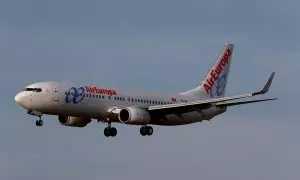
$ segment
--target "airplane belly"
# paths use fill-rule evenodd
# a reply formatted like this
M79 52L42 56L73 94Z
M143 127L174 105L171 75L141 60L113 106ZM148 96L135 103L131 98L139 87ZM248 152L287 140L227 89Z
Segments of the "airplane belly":
M180 125L189 124L193 123L200 122L205 119L204 117L199 115L199 113L195 113L191 112L193 113L187 113L180 116L174 115L169 115L164 119L160 119L151 121L151 124L158 125L162 125L171 126Z
M64 104L59 111L60 111L60 114L65 114L70 116L83 117L95 118L96 119L103 117L104 112L103 111L103 107L102 109L100 105L94 105L90 103L89 104L85 104L81 103L83 104Z
M151 124L160 125L172 126L173 125L181 125L194 123L203 121L204 120L209 120L218 115L221 114L226 111L226 108L222 108L212 107L213 108L206 109L201 112L202 113L197 112L193 112L187 113L180 115L169 115L165 117L167 118L155 120L151 120Z

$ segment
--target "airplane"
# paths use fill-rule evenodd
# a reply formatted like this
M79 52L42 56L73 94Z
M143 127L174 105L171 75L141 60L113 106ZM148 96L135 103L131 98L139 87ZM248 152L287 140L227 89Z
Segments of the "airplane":
M225 44L214 64L205 76L204 80L195 88L176 94L167 95L142 93L121 90L113 88L106 88L102 86L92 85L85 85L63 82L48 81L35 83L28 86L22 91L15 96L16 103L26 110L29 115L37 116L36 126L42 126L43 122L41 117L44 115L54 115L58 117L58 121L61 125L73 127L85 127L93 120L97 120L98 122L107 123L107 127L103 128L105 137L115 137L117 134L117 129L110 124L115 123L121 123L129 125L136 125L140 126L140 134L143 136L151 136L153 133L153 128L149 125L174 126L183 125L200 122L204 120L211 120L216 116L226 112L228 107L252 103L275 100L278 98L271 98L254 100L234 101L235 100L247 98L264 94L268 92L275 74L275 72L272 73L264 86L261 90L250 93L232 96L225 96L226 86L228 78L234 45L232 44Z

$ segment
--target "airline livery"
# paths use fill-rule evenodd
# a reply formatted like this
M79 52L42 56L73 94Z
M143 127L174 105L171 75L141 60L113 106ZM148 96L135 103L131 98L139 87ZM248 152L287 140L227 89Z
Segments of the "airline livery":
M60 124L67 126L78 127L84 127L93 120L106 123L109 125L103 130L106 137L112 136L113 137L117 135L117 129L110 124L115 123L122 123L130 125L140 125L140 134L144 136L153 134L153 128L149 125L163 125L167 126L178 125L182 125L199 122L206 120L210 120L214 117L225 112L228 107L251 103L274 100L278 98L272 98L255 100L239 101L234 100L260 95L267 93L270 87L275 73L272 73L262 90L251 93L233 96L225 96L226 86L228 78L233 51L233 44L226 44L221 52L212 68L209 71L200 85L193 89L176 94L166 95L127 92L118 89L108 88L96 85L81 85L69 83L51 82L40 82L29 85L22 91L15 96L15 101L26 110L28 114L40 117L36 122L36 126L42 126L43 122L41 118L43 114L52 115L56 115Z

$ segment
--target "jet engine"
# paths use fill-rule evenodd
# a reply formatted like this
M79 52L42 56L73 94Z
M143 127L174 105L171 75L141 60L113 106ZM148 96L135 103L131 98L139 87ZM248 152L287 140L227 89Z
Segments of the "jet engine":
M126 107L128 108L121 109L118 115L118 117L119 121L126 124L143 125L147 124L149 123L151 119L151 115L150 114L147 110L139 108L130 107Z
M91 122L91 119L87 118L79 117L63 116L58 116L58 119L61 125L67 126L78 127L84 127L89 123Z

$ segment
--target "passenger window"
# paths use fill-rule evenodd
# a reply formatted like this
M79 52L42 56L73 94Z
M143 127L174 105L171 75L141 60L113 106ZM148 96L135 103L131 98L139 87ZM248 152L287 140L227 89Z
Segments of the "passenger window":
M112 97L108 96L109 99L112 99L110 98Z
M104 97L106 96L102 95L102 99L106 98Z

